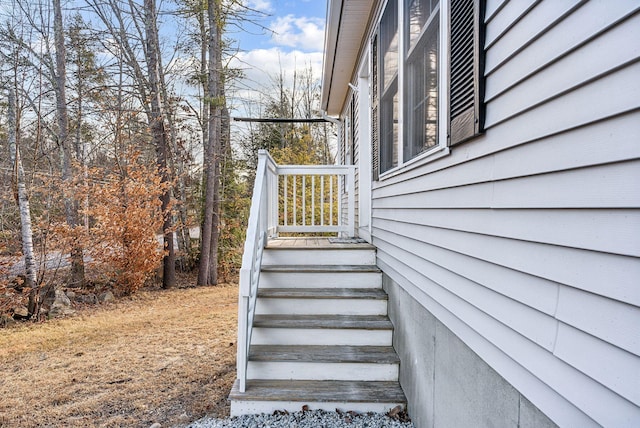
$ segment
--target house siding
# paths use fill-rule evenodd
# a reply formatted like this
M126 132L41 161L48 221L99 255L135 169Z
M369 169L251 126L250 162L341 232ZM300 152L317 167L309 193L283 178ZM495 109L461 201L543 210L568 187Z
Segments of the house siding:
M461 426L462 420L447 419L446 406L463 406L468 398L449 389L462 379L455 369L464 366L444 357L451 349L462 349L479 358L466 365L486 364L487 375L469 396L483 395L486 386L505 381L496 391L507 394L477 405L498 416L486 423L515 425L523 413L568 426L631 426L640 424L640 207L640 45L640 16L636 2L572 1L488 2L486 17L486 134L451 150L450 155L373 183L372 201L372 236L391 297L418 308L392 316L403 342L395 343L402 360L402 381L410 401L410 414L423 426ZM437 376L450 376L452 384L416 386L410 378ZM419 325L424 346L409 346L409 331ZM433 333L421 330L432 316ZM439 402L438 391L442 391L452 402Z

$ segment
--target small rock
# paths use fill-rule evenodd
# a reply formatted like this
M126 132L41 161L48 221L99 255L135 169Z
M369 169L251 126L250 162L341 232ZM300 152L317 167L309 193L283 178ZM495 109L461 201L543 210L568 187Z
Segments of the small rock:
M66 290L65 293L67 297L71 300L73 300L75 299L77 295L74 291L70 290Z
M7 315L3 314L0 314L0 327L5 327L10 325L15 324L16 321L12 318Z
M14 318L18 319L27 318L29 315L28 309L24 306L20 305L22 306L15 307L13 313Z
M98 297L98 301L105 303L106 302L110 302L115 300L114 294L109 290L107 290L99 295Z
M161 424L156 422L157 423L152 424L149 428L161 428Z
M77 295L75 300L82 303L94 304L97 303L97 297L94 293L90 293L88 294L79 294Z
M54 297L49 309L49 316L52 317L57 317L57 316L73 314L75 311L71 307L71 302L65 293L61 289L56 289Z

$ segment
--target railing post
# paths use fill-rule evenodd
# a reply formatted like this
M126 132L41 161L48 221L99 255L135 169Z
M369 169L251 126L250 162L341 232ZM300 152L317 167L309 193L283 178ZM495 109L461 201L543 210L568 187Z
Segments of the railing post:
M337 180L337 222L338 226L342 227L344 226L343 211L343 199L341 191L344 189L346 190L346 176L341 174L336 175ZM346 232L342 232L338 235L344 237L345 233Z
M271 175L270 205L271 206L270 213L271 220L269 226L269 235L273 237L277 236L278 211L279 207L279 176L276 169Z
M237 377L239 381L239 392L245 392L246 388L247 358L248 339L247 335L248 331L247 326L247 316L239 316L238 323L237 361ZM241 308L240 312L247 315L249 298L244 296L239 296L239 307Z
M348 172L346 176L347 181L348 201L347 215L348 221L348 226L347 237L355 237L355 171L354 167L349 167Z

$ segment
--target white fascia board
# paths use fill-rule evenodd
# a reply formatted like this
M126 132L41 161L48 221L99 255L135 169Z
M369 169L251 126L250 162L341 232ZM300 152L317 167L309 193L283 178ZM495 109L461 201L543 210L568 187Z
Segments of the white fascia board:
M335 60L337 44L337 39L341 22L342 8L343 0L328 0L327 5L327 10L324 49L323 64L322 90L321 107L323 111L327 110L333 77L333 71Z

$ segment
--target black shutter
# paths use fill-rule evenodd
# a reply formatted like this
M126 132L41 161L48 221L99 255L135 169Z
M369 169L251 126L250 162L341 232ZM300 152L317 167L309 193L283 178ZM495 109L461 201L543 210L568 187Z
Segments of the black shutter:
M379 98L378 93L379 88L378 87L378 46L377 44L378 38L377 34L373 37L372 46L372 103L371 107L372 113L371 121L372 125L371 129L372 167L372 177L373 181L377 181L379 178L379 131L378 102Z
M450 119L449 129L450 135L450 145L461 143L484 132L484 20L485 0L452 0L451 4L450 17Z

